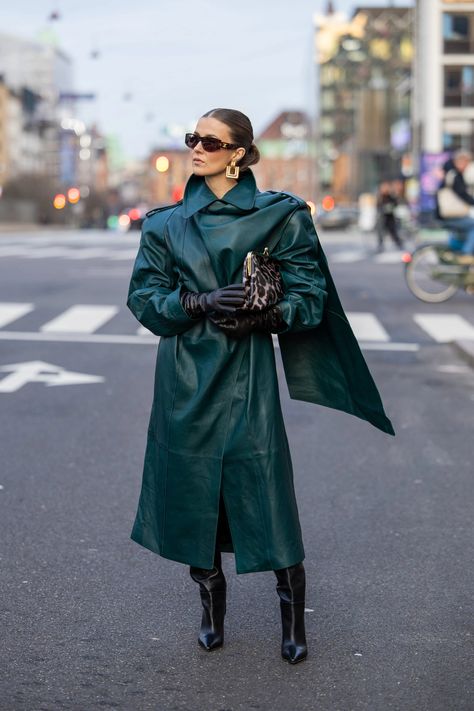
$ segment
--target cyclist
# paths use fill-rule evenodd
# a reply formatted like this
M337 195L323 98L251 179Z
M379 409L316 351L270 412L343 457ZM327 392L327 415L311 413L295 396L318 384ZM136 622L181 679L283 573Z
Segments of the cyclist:
M440 188L445 186L448 173L451 174L449 185L453 191L462 201L471 206L467 215L463 217L456 217L444 218L440 215L438 202L436 210L437 217L447 229L454 231L461 239L451 236L449 244L453 250L459 250L462 254L456 257L457 262L469 264L474 264L474 199L467 190L466 183L463 175L466 169L473 159L471 152L463 149L454 152L453 158L446 162L443 166L445 176ZM454 179L451 177L454 172Z

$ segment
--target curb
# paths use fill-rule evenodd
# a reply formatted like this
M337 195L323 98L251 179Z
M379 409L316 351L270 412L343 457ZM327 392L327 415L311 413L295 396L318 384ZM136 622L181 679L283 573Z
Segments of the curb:
M460 339L462 340L454 340L451 344L458 355L472 367L474 367L474 340Z

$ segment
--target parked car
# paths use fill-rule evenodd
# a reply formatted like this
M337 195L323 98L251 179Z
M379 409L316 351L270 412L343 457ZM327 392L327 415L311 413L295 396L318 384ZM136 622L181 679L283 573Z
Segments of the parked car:
M325 229L345 229L353 224L357 223L359 211L357 207L349 206L340 206L336 205L330 209L326 209L321 205L317 211L315 218L316 224Z

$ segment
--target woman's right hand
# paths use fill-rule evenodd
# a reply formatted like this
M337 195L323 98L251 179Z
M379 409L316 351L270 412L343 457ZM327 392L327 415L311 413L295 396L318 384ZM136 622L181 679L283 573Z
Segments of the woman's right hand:
M207 313L215 311L230 313L234 312L243 306L245 299L245 289L242 283L229 285L212 291L203 293L199 295L199 300L204 312Z
M227 313L232 313L243 306L245 299L245 290L243 284L233 284L208 292L201 293L191 292L184 292L181 298L182 305L188 315L193 318L196 318L212 312Z

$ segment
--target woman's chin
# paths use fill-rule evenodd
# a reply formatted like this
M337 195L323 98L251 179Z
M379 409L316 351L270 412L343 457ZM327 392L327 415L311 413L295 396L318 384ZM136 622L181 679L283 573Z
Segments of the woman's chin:
M206 175L209 171L208 168L206 171L206 166L204 165L197 164L193 164L192 169L194 174L200 176Z

